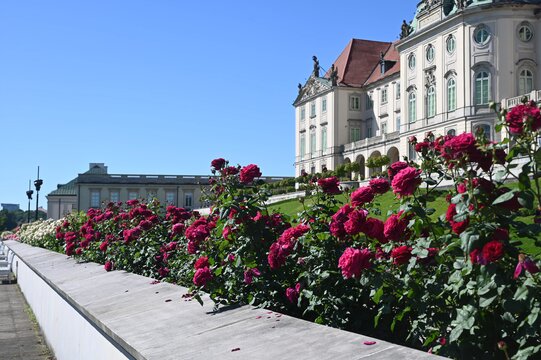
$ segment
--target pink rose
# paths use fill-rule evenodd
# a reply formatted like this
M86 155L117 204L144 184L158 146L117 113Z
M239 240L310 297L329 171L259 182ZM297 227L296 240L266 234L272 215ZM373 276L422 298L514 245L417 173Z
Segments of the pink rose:
M371 263L374 258L374 254L368 249L364 249L360 250L349 247L345 249L339 260L338 265L342 272L343 276L347 279L354 277L355 278L359 278L362 271L371 267Z
M372 201L374 197L374 192L371 187L367 186L363 187L361 187L352 193L350 198L352 206L356 207L361 206Z
M508 124L510 133L514 135L519 135L523 133L525 124L526 125L527 123L532 131L538 131L541 127L541 114L540 109L536 107L534 101L527 104L523 104L516 106L508 113L506 117L506 121Z
M290 288L292 287L286 289L286 298L293 304L297 304L299 295L300 293L300 287L301 289L300 283L297 283L295 287L296 288Z
M244 272L244 282L249 285L250 284L253 282L253 276L258 277L261 275L260 271L256 268L252 268L247 270Z
M388 181L384 178L376 178L371 180L370 179L369 185L372 190L375 194L383 194L387 192L390 188L390 185Z
M113 263L110 261L106 261L104 265L104 269L108 272L112 270L113 268Z
M392 182L392 180L397 173L401 170L409 166L408 165L406 162L402 162L398 161L390 165L387 170L389 178Z
M196 286L200 287L204 287L208 281L212 278L212 275L209 268L208 267L204 267L204 268L197 269L195 273L193 278L193 282Z
M408 167L399 171L394 177L392 181L392 186L393 190L399 197L412 195L421 183L420 175L422 172L421 170L412 167Z
M402 265L408 263L410 259L412 256L411 251L412 253L412 248L407 246L399 246L401 247L394 248L391 252L391 257L393 260L393 264L398 265Z
M392 214L387 220L384 225L384 235L387 240L394 241L398 241L404 238L408 223L406 219L401 219L401 214Z
M326 178L320 179L317 181L318 185L322 188L323 193L334 195L335 194L340 194L341 192L339 188L339 182L338 178L333 176L333 177Z
M241 183L246 184L250 183L251 182L256 178L261 177L262 175L258 166L254 164L251 164L244 167L240 170L240 174L239 178Z
M201 269L206 267L210 267L208 259L208 257L201 257L197 259L194 265L194 268L197 269Z

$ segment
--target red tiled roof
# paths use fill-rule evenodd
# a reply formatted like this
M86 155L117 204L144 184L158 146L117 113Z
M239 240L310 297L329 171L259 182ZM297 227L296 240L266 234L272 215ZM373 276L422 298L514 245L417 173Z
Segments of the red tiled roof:
M365 86L400 72L400 58L398 50L396 48L396 42L393 42L384 55L384 60L393 64L390 68L386 69L384 74L381 74L379 63L377 65L373 70L371 74L364 84Z
M380 56L381 52L386 53L393 43L356 39L352 39L334 63L338 70L338 84L361 87L368 79L375 69L379 64ZM329 78L330 69L324 77Z

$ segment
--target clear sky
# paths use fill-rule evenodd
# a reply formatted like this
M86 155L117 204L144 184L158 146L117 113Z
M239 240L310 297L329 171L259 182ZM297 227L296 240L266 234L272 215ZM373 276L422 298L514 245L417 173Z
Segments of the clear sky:
M0 165L0 203L20 203L25 210L28 180L35 180L38 164L44 185L40 194L40 204L46 206L45 195L88 169L89 162L104 162L113 174L209 174L210 160L221 156L236 164L258 164L264 175L294 176L294 109L291 105L297 94L297 84L305 82L312 69L312 56L317 55L323 68L328 68L352 38L386 41L397 40L403 19L412 20L417 0L370 1L366 0L325 1L303 0L250 1L112 0L1 0L0 5L0 134L2 155Z

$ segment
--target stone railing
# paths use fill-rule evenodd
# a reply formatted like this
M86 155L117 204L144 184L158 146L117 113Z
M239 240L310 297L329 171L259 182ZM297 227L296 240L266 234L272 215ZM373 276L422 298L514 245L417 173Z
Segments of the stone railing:
M167 283L155 283L153 279L120 271L106 272L100 264L78 262L61 254L13 241L5 241L6 245L15 252L14 265L19 285L39 324L51 349L58 360L71 359L87 360L94 359L283 359L414 359L418 360L442 358L430 354L361 335L316 324L260 308L237 306L216 308L208 296L203 296L204 306L188 297L186 288Z
M501 104L502 107L506 109L510 109L520 104L521 104L523 99L526 98L529 100L537 101L535 102L541 101L541 90L535 90L530 93L526 94L507 99L502 99Z

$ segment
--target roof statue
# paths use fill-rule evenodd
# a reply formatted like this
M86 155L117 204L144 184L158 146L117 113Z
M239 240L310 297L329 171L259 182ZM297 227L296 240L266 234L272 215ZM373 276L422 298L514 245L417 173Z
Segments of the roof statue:
M458 9L465 9L463 8L467 7L468 0L456 0L456 5Z
M319 77L319 71L320 69L319 62L316 56L314 55L312 58L314 62L313 67L313 74L315 77Z
M300 93L302 91L302 87L301 83L298 83L298 92Z
M410 35L413 29L412 28L406 21L407 20L403 20L402 27L401 25L401 30L400 39L403 39Z
M330 76L329 77L331 81L331 85L333 86L337 86L338 74L338 68L333 64L332 64L330 72Z

